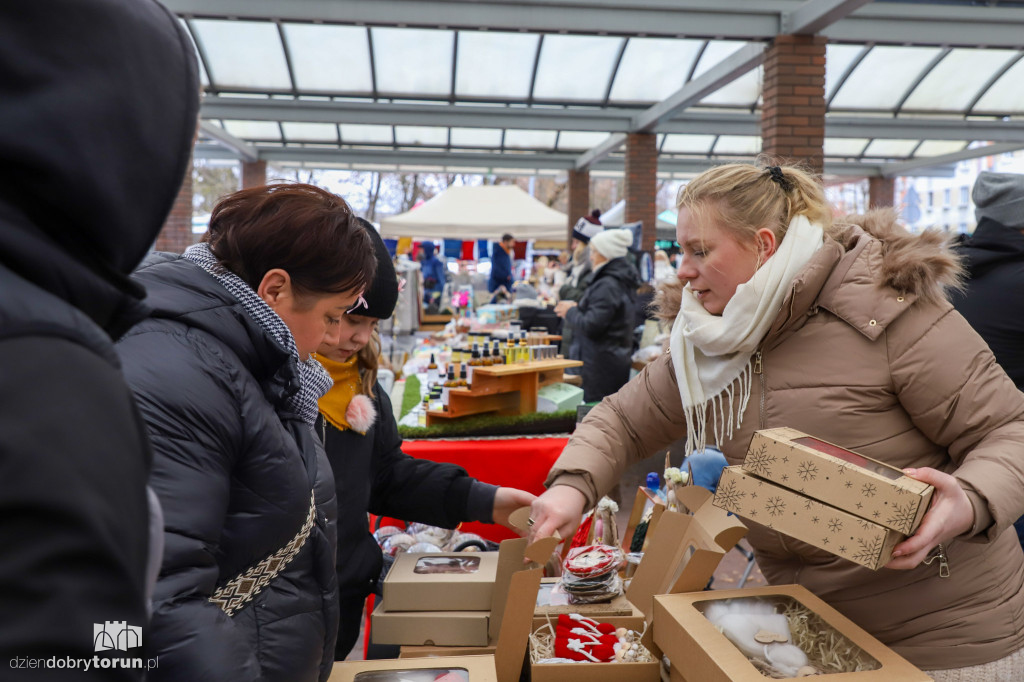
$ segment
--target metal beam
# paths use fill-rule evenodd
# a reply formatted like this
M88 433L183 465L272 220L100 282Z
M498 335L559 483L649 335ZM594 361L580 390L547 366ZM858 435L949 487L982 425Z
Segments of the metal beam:
M519 0L514 3L503 0L395 0L371 2L362 0L167 0L163 4L184 17L232 18L392 26L438 27L454 29L555 32L638 36L642 35L767 40L779 34L784 15L791 14L790 23L814 27L812 8L803 9L800 0L570 0ZM959 4L909 3L875 3L859 8L820 31L823 35L840 42L947 46L1024 48L1024 8ZM817 7L829 9L828 2Z
M594 147L588 150L576 158L573 166L575 170L584 170L604 158L627 142L627 134L623 133L616 133L611 135L605 141Z
M526 153L518 154L455 152L439 150L406 150L305 148L295 147L258 147L259 159L279 163L299 163L311 166L342 166L354 170L385 167L399 170L404 167L462 168L479 169L481 173L488 173L495 169L514 169L525 173L546 170L568 171L574 167L575 155L562 153ZM660 157L658 167L659 173L696 174L713 166L738 161L752 162L754 157L725 159L674 157ZM831 161L826 160L825 173L831 176L863 178L882 175L891 166L869 162ZM194 151L195 158L221 159L234 159L238 156L231 150L216 144L197 144ZM612 156L593 163L592 171L624 172L624 157ZM946 165L927 174L948 177L952 175L952 166Z
M954 163L965 160L1000 154L1024 149L1024 142L1018 143L1002 143L976 147L940 156L928 157L890 164L884 167L883 176L888 177L923 175L929 175L929 173L917 173L916 171Z
M809 0L794 10L783 13L780 19L780 34L815 34L871 1L872 0Z
M296 100L258 99L206 96L202 103L202 117L208 119L312 122L483 128L522 129L623 133L631 131L638 110L619 108L569 108L428 104L404 104L334 101L328 102ZM925 139L1006 142L1024 141L1024 120L965 120L961 118L852 116L829 114L826 118L826 136L833 138ZM656 126L653 130L660 133L697 134L760 135L759 114L706 112L691 108Z
M232 135L219 126L205 120L200 122L200 127L204 134L215 140L218 143L233 152L236 157L244 161L249 162L257 161L259 158L257 150L249 144Z

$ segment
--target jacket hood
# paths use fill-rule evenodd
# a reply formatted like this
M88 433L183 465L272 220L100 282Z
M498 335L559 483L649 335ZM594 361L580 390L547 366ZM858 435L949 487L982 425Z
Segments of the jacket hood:
M926 231L919 234L910 234L898 222L894 209L877 209L861 215L849 215L837 221L830 232L835 241L845 254L840 257L844 268L843 281L859 278L865 286L874 288L880 285L927 302L938 302L946 299L948 290L962 288L963 269L959 258L952 250L948 236L940 232ZM674 320L680 307L684 284L676 279L659 284L654 306L657 316L668 323ZM870 263L858 257L876 242L879 251L876 269L874 260ZM863 261L858 269L857 261Z
M1007 262L1024 262L1024 232L1018 229L1011 228L987 218L982 218L973 234L965 239L957 249L964 259L964 264L973 279L994 267Z
M628 287L635 287L639 285L639 276L636 269L631 262L624 257L620 257L609 260L599 269L594 277L594 281L602 277L613 277L619 280Z
M139 317L144 291L126 277L150 248L175 198L188 166L197 121L199 86L194 48L174 16L154 0L42 0L15 4L0 13L0 189L0 262L23 278L80 309L113 336L119 335Z

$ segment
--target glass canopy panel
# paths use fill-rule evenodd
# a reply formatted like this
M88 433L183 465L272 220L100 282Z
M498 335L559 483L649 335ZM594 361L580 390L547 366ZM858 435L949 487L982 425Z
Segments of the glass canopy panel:
M914 151L914 157L925 157L938 156L962 151L968 145L967 141L935 140L926 140Z
M268 22L236 21L195 19L191 23L202 46L207 59L212 84L219 89L230 87L264 90L291 90L292 86L282 44L275 24Z
M864 50L864 46L828 44L826 48L825 85L825 95L826 101L832 96L841 78L855 59Z
M923 80L903 105L903 109L949 111L964 112L978 93L981 87L1016 55L1017 51L1005 50L963 49L953 49Z
M911 85L921 76L922 72L939 52L938 48L876 46L862 60L836 94L830 105L831 110L893 110Z
M297 89L301 91L311 91L341 93L371 93L373 89L367 30L361 27L332 25L302 24L283 24Z
M346 144L394 144L392 127L384 125L362 124L340 124L342 142Z
M456 96L483 97L524 100L528 98L539 36L535 34L518 34L514 33L461 31L458 35L455 88Z
M1024 112L1024 89L1021 85L1024 81L1024 58L1009 69L981 98L974 108L972 113L988 112L1006 114Z
M762 139L756 136L742 136L724 135L719 137L717 142L714 146L713 153L717 155L721 154L742 155L759 153L761 149Z
M451 144L454 146L467 147L500 148L502 139L502 129L470 128L451 128Z
M663 100L682 87L705 41L694 40L647 38L632 38L627 44L617 71L610 95L610 102L655 102Z
M339 142L337 125L326 123L302 122L282 122L285 138L289 141L330 142Z
M411 95L431 96L448 95L451 89L451 75L454 40L454 31L442 30L376 27L371 29L372 45L378 92Z
M281 132L277 123L268 121L223 120L224 129L233 136L243 140L259 140L263 141L272 140L281 140Z
M896 158L909 158L921 140L911 139L874 139L864 151L863 155L867 157Z
M748 43L741 41L708 41L707 46L701 56L698 64L693 74L693 79L698 77L734 53Z
M448 129L444 127L400 126L395 126L395 139L398 144L428 146L447 146L448 142Z
M201 84L204 86L209 86L209 80L208 75L206 72L205 65L199 54L194 42L191 29L189 28L188 23L179 17L178 20L181 26L189 36L190 42L191 42L196 53L196 56L199 67Z
M601 143L610 136L606 133L600 132L578 131L563 131L558 135L557 148L560 150L586 150Z
M541 149L554 149L557 133L556 131L507 130L505 133L504 143L505 147L516 148Z
M624 39L620 38L596 36L546 35L541 48L533 94L534 98L562 101L603 101L615 62Z
M825 156L836 157L853 157L860 156L870 140L866 138L824 138L823 151Z
M738 106L750 108L754 107L760 95L761 84L763 79L763 69L759 66L720 88L720 89L701 100L701 105Z
M661 149L662 153L675 153L708 154L716 138L714 135L698 135L676 134L668 134Z

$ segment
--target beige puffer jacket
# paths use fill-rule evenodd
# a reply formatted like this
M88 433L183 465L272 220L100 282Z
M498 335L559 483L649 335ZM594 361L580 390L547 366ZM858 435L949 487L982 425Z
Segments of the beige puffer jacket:
M997 365L987 346L945 299L942 287L955 284L959 269L937 235L908 236L895 222L892 212L875 212L858 220L824 245L794 281L780 313L760 347L761 373L756 376L741 428L720 446L731 464L740 464L754 430L788 426L900 467L931 467L956 475L976 508L972 537L953 541L947 549L951 575L940 579L937 563L907 571L867 569L753 523L749 537L762 570L771 584L801 583L924 670L952 668L991 662L1024 646L1024 557L1010 524L1024 512L1024 396ZM552 469L547 485L566 484L582 490L591 504L617 483L625 467L684 437L685 422L670 356L665 355L589 413Z

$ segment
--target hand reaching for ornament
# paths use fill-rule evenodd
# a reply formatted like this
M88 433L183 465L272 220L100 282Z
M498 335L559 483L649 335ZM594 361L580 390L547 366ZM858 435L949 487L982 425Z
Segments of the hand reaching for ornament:
M521 535L522 531L510 522L509 517L516 510L534 503L537 497L531 493L519 489L508 487L499 487L496 493L492 515L493 521Z
M573 487L564 485L554 485L534 500L531 506L529 542L533 543L536 539L552 536L556 531L561 538L571 538L581 519L586 503L583 493Z

